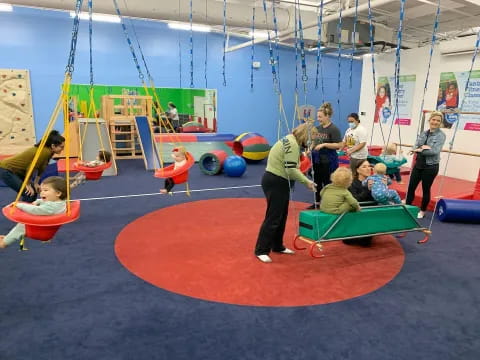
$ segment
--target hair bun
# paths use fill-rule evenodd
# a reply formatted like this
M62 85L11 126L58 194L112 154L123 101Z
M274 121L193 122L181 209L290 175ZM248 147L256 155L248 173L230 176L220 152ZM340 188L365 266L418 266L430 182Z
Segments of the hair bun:
M325 115L330 117L331 116L333 115L333 109L331 103L327 102L326 102L321 105L320 109Z

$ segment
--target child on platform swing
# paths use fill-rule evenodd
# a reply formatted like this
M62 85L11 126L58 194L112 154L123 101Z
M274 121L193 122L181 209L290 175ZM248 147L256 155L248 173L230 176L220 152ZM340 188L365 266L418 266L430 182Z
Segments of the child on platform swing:
M385 164L381 163L377 163L374 167L374 174L368 177L362 182L365 187L371 182L371 192L372 196L376 202L382 205L397 204L401 204L401 200L398 194L395 190L387 188L392 182L390 178L386 176L386 172L387 168Z
M86 162L84 161L79 161L78 164L82 166L93 168L103 165L111 161L111 153L107 151L103 150L99 150L97 156L95 160ZM86 182L86 176L84 172L80 172L73 177L70 186L71 190L72 189Z
M171 155L174 160L174 170L178 169L185 165L187 161L187 160L186 156L187 152L185 148L186 147L180 146L173 149ZM173 178L167 178L165 179L164 188L159 190L161 194L166 194L170 192L174 186L174 182Z
M320 204L320 211L331 214L341 214L347 212L353 212L360 211L360 207L358 201L356 200L348 189L351 185L353 181L352 171L349 168L339 167L331 175L331 179L332 183L325 186L320 193L322 200Z
M16 205L18 209L30 214L44 216L59 214L65 212L66 210L67 184L64 178L56 176L45 178L40 186L40 198L30 204L21 202ZM25 234L25 224L18 223L15 227L13 227L7 235L0 235L0 248L5 248L15 242L20 240Z

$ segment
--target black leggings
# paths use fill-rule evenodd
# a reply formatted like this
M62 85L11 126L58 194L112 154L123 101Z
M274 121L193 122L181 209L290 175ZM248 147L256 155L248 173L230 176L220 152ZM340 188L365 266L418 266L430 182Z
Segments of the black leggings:
M315 194L315 200L318 204L320 201L320 193L323 188L327 185L331 183L330 176L331 176L330 165L327 161L327 163L323 162L325 163L315 163L313 164L314 176L314 182L315 182L317 186L317 190Z
M6 185L12 189L18 194L24 179L20 177L12 172L4 168L0 168L0 178ZM36 192L32 195L28 195L24 192L22 195L21 200L30 203L36 200L37 196Z
M422 193L421 210L425 211L427 208L431 198L431 187L439 171L439 165L437 164L429 168L423 169L419 169L414 167L411 174L406 199L406 204L411 205L415 196L415 192L417 187L420 182L422 182Z
M168 193L169 192L173 189L173 188L175 184L172 178L166 178L164 183L164 187Z
M273 174L269 172L265 172L262 179L262 188L267 201L267 207L265 217L260 229L255 249L255 255L268 255L272 250L278 252L285 250L283 243L283 238L287 220L290 195L290 189L288 180Z

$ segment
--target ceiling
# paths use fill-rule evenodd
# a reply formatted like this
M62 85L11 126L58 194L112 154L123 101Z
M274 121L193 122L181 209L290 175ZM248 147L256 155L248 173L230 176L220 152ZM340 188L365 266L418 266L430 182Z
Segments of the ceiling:
M268 12L266 21L262 0L227 0L227 29L231 35L248 36L251 26L253 7L255 7L257 29L273 29L271 5L275 2L280 42L291 45L294 41L295 8L300 12L305 30L306 44L313 47L316 42L317 30L317 17L321 0L267 0ZM441 40L454 38L474 33L480 25L480 0L441 0L441 10L438 35ZM438 0L406 0L402 45L406 47L416 47L428 44L431 40ZM190 0L116 0L123 15L132 17L163 21L174 21L189 22ZM400 12L400 0L371 0L372 13L375 25L375 41L384 41L392 46L396 43ZM193 0L193 22L212 25L215 31L223 31L223 0ZM353 18L356 0L323 0L324 4L323 18L327 21L338 23L339 10L341 6L345 17ZM72 11L74 8L75 0L1 0L15 5ZM115 14L113 0L93 0L94 12L109 14ZM367 0L359 0L358 21L368 23L368 11ZM389 50L384 47L377 47L377 51ZM88 1L84 0L84 11Z

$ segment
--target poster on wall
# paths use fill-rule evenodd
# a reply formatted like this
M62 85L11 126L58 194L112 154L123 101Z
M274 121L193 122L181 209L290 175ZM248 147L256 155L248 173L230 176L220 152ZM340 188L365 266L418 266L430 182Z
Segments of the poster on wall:
M408 126L412 124L412 106L414 93L415 89L416 75L403 75L399 77L398 102L398 113L395 113L395 106L396 102L395 97L395 77L378 77L377 81L376 98L376 105L374 117L374 122L376 123L381 122L382 124L391 125L393 121L396 124Z
M440 83L438 91L436 110L444 112L444 127L451 128L458 120L458 130L480 131L480 69L471 72L469 84L469 88L465 98L465 86L470 72L442 72L440 75ZM462 112L477 112L478 114L459 114L456 112L462 105L463 100Z

